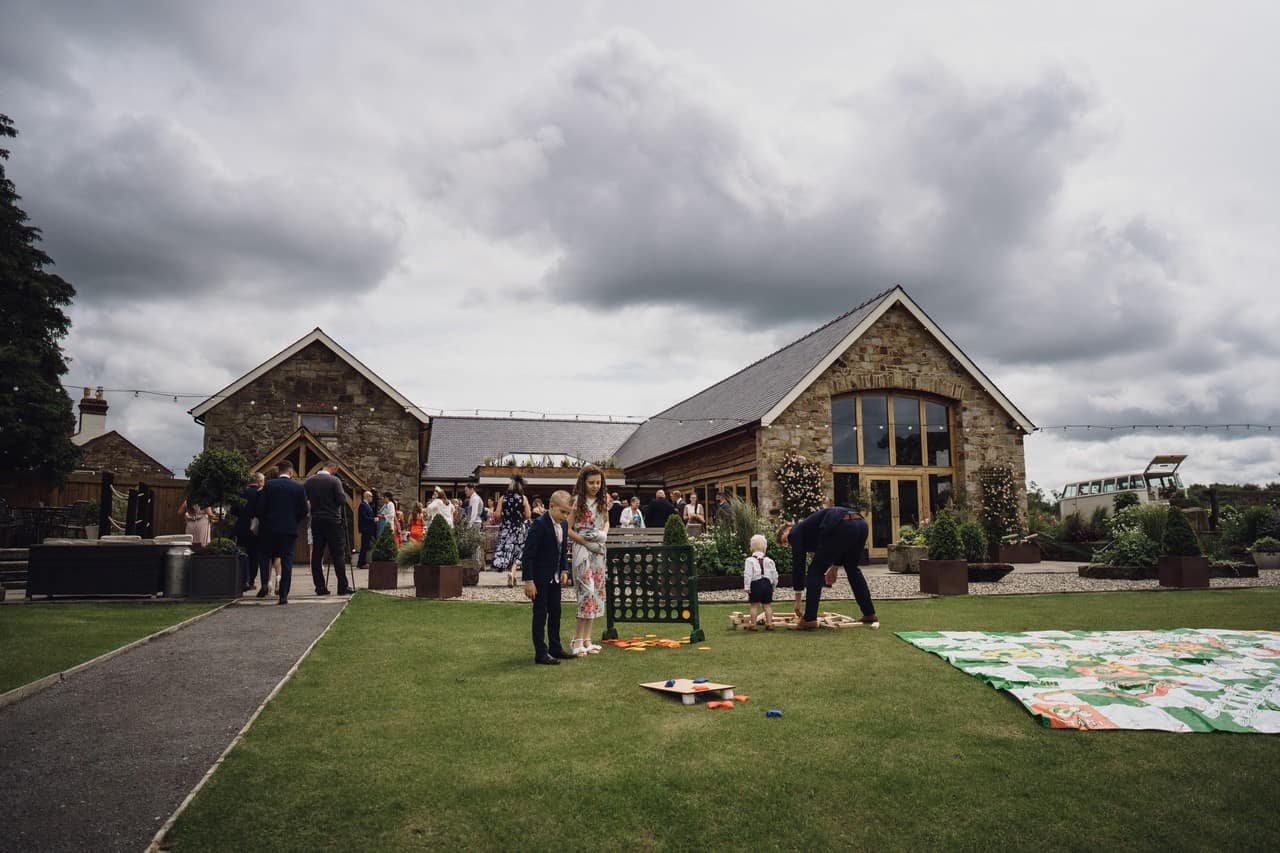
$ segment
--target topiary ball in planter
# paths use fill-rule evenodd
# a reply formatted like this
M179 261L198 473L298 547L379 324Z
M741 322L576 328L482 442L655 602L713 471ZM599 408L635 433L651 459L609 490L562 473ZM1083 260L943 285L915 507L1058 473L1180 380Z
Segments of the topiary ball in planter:
M421 598L452 598L462 596L462 567L458 563L458 553L452 530L442 516L435 516L429 526L424 537L419 565L414 567L415 596Z
M392 590L398 587L398 548L391 525L385 525L373 542L369 572L368 588L374 590Z
M195 550L187 580L187 595L196 598L235 598L242 594L242 571L240 561L241 551L234 541L220 537Z
M988 542L986 534L981 525L975 521L966 521L959 525L959 531L966 561L973 563L979 563L986 562L988 558Z
M964 549L958 526L950 513L942 512L925 533L929 559L920 560L920 588L922 592L935 595L951 595L968 594L968 564L964 557Z
M1168 510L1159 563L1159 582L1161 586L1185 588L1209 588L1209 560L1202 555L1200 543L1181 509L1170 504Z

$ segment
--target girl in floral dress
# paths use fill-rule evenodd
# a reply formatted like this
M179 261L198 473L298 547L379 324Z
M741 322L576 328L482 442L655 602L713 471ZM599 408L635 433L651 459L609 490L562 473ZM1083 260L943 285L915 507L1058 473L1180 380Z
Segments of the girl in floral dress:
M571 563L577 600L576 629L569 651L576 656L599 653L602 647L590 641L593 620L603 614L605 603L605 543L609 527L607 493L603 470L593 465L587 465L581 471L574 488L568 535L571 541Z

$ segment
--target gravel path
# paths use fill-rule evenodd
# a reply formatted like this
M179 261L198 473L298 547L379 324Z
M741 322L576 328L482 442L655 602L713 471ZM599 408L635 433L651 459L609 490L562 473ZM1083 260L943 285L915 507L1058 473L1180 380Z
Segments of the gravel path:
M1114 591L1154 591L1160 589L1158 581L1101 580L1082 578L1073 572L1020 571L1016 570L1003 580L993 583L970 583L969 593L973 595L992 595ZM881 567L873 566L865 573L874 600L910 599L929 598L919 592L919 576L889 573ZM522 589L486 585L493 573L483 573L481 585L464 587L462 600L527 602ZM1211 589L1269 586L1280 586L1280 571L1262 571L1258 578L1232 579L1211 579ZM698 600L703 603L746 603L746 594L741 590L701 592ZM852 592L842 570L835 585L823 593L824 600L853 600ZM412 576L406 573L401 575L399 589L382 593L402 597L413 597ZM575 598L571 584L562 594L562 602L573 602ZM791 590L783 588L775 592L775 601L791 597Z
M140 851L211 766L282 677L337 614L345 601L329 599L282 607L232 606L177 632L141 646L73 676L55 686L0 711L0 850L117 850Z

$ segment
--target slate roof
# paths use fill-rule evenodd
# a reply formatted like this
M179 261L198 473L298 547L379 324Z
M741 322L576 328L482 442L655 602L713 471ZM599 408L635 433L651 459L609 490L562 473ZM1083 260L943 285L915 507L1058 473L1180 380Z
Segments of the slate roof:
M421 474L423 480L460 480L469 478L485 458L506 453L529 454L564 454L588 461L597 461L616 456L619 446L638 428L636 423L567 420L436 416L432 418L427 462Z

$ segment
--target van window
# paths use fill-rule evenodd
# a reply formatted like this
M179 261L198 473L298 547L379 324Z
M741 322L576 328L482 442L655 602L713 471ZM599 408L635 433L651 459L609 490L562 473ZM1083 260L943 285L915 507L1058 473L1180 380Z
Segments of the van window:
M1072 498L1076 497L1078 488L1076 484L1070 484L1064 487L1062 498Z
M1117 481L1114 479L1109 479L1103 482L1103 493L1114 493L1117 489Z

